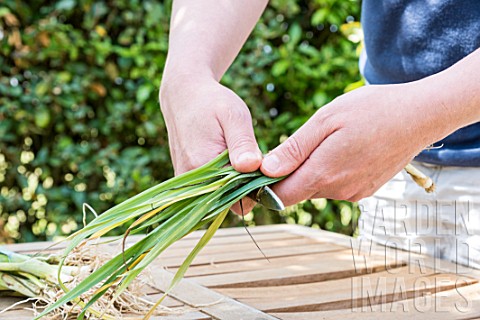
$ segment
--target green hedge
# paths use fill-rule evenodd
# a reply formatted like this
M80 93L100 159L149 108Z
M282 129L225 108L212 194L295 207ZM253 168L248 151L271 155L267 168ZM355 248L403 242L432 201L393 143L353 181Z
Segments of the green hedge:
M158 92L167 51L168 29L171 1L110 1L88 0L34 1L5 0L0 6L0 242L44 240L70 233L82 225L82 205L84 201L100 212L153 185L172 176L165 126L158 105ZM359 20L359 1L319 1L272 0L257 27L223 81L243 98L251 108L257 137L263 151L273 148L306 121L317 109L343 92L347 85L359 79L355 43L350 42L338 29L349 20ZM258 210L247 216L248 224L259 224L284 222L311 225L350 234L357 214L355 206L345 202L320 200L301 204L280 215ZM240 225L241 221L232 215L226 225Z

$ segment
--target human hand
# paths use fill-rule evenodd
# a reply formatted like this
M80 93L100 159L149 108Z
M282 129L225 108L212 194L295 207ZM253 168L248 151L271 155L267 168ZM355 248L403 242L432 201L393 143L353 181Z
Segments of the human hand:
M448 134L450 130L438 122L439 113L433 97L426 95L421 86L410 84L397 85L367 86L341 96L322 108L304 125L288 139L267 155L262 162L261 171L268 176L276 177L291 174L272 188L288 206L306 199L317 198L326 198L355 201L371 195L403 168L426 146Z
M176 176L206 163L228 148L231 164L238 172L251 172L256 170L261 166L262 156L254 135L251 116L247 106L234 92L208 77L198 78L187 76L163 81L160 93L160 103L169 135L169 145ZM254 205L253 201L246 198L243 202L244 213L250 211ZM237 204L233 209L238 213L241 213Z

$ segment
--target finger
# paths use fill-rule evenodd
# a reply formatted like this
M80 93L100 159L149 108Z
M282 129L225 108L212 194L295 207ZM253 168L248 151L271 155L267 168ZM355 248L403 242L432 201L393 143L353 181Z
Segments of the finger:
M289 174L298 168L310 155L325 138L334 131L333 129L320 119L319 112L316 115L285 141L267 155L263 160L261 167L261 171L266 175L272 177L281 177Z
M233 205L231 209L234 213L241 216L242 214L242 207L243 209L243 215L245 215L249 213L255 207L256 203L256 202L249 198L244 198L240 201L242 201L242 205L241 207L239 202L238 202Z
M246 106L242 101L238 101L238 106L230 106L221 116L220 122L225 136L225 140L228 148L231 163L235 170L242 172L251 172L256 170L260 167L262 159L262 154L255 139L251 116Z
M311 188L305 188L305 176L308 180L312 178L312 174L304 174L302 169L304 166L308 168L308 159L300 168L288 177L278 183L274 184L271 188L279 197L282 201L285 206L288 206L296 204L306 199L310 199L314 192Z
M292 205L304 200L316 197L320 192L323 197L328 198L336 193L337 188L341 188L340 184L332 185L331 181L334 181L336 174L332 165L334 161L329 155L330 145L335 145L335 133L325 139L319 147L313 151L308 159L295 171L285 179L274 185L272 189L280 198L286 206Z

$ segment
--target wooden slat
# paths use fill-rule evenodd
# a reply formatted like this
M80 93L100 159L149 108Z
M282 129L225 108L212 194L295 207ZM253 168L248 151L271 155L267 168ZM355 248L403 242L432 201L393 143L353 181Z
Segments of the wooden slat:
M212 255L212 256L224 253L229 253L233 252L237 253L243 251L259 251L255 244L249 239L245 239L246 241L220 245L211 245L209 244L201 251L201 255ZM319 243L315 240L306 238L296 237L295 238L258 241L256 240L261 250L276 248L289 247L293 250L300 246ZM195 243L190 246L183 248L168 248L161 256L162 259L179 257L183 259L191 252L196 243Z
M7 246L0 246L2 249L6 249L10 251L14 251L19 253L22 252L38 252L43 250L48 246L52 245L54 243L52 242L33 242L31 243L26 243L10 244ZM54 248L55 252L56 250L65 248L65 244L59 244L57 245L59 246Z
M261 226L252 226L248 227L248 231L253 235L265 234L274 233L281 233L285 230L284 225L265 225ZM238 235L246 235L247 233L244 227L234 227L232 228L224 228L218 229L216 233L215 232L215 237L230 237ZM186 236L184 239L188 239L193 238L199 239L204 234L205 230L200 230Z
M212 319L211 317L203 313L196 311L192 311L194 312L188 312L180 314L164 315L151 317L152 320L207 320Z
M168 307L171 308L180 307L184 306L184 304L176 299L168 296L162 301L162 306ZM161 298L163 297L163 293L148 294L146 293L147 294L144 298L149 301L156 302Z
M191 266L187 272L185 277L205 276L210 275L234 273L275 268L282 268L293 265L321 261L327 261L331 259L332 253L330 252L324 252L320 253L315 253L297 256L293 259L289 256L285 257L270 257L268 261L264 259L243 261L241 263L237 262L228 262L217 264ZM350 250L344 250L342 251L335 252L336 255L349 254ZM347 262L347 270L353 269L353 266ZM341 271L341 265L337 265L340 267L336 270ZM176 271L176 269L172 269L172 271Z
M383 304L378 304L361 308L311 312L291 312L273 313L271 314L283 320L315 320L319 319L330 320L346 319L359 320L367 320L381 318L385 319L400 320L406 319L427 320L436 319L434 320L476 319L480 318L480 284L475 284L450 290L435 294L428 294L415 298Z
M0 314L0 319L5 320L30 320L33 318L32 314L33 314L31 310L21 309L18 310L8 311L6 313Z
M277 225L275 229L305 237L311 238L324 243L332 243L341 246L347 247L355 251L359 248L363 248L361 254L374 256L397 255L398 259L408 261L412 264L421 264L425 267L431 268L439 272L461 274L467 275L475 278L480 279L480 270L471 268L453 263L449 261L443 260L429 256L401 250L397 250L383 246L374 242L362 241L356 238L328 231L315 229L299 225ZM356 254L358 252L351 252Z
M273 257L269 256L270 263L264 259L243 261L241 264L236 262L228 262L206 265L198 265L190 267L187 276L204 276L209 275L230 273L244 271L264 269L279 268L312 262L325 261L331 262L326 267L325 271L331 272L349 270L351 274L362 274L368 272L373 272L373 269L380 270L384 270L379 267L383 264L385 267L392 266L398 267L406 264L408 257L388 256L387 260L384 255L369 254L365 255L358 255L356 251L351 249L331 252L312 253L295 256L295 258L289 257ZM335 265L335 270L327 269L330 264ZM387 265L384 261L388 261Z
M215 235L209 242L207 246L210 247L218 246L222 247L229 246L233 244L244 244L253 243L251 237L247 234L243 234L239 235L233 235L229 237L226 236L222 237L218 237ZM257 243L261 243L265 241L284 240L309 239L300 235L285 233L270 233L263 233L251 235ZM187 248L191 249L198 243L199 239L195 238L191 238L187 239L183 239L171 245L166 251L175 250L179 248Z
M2 296L1 298L0 296L0 311L10 307L16 303L21 301L26 299L24 298L22 298ZM30 306L30 303L23 303L13 308L13 310L17 310L25 308ZM0 314L0 318L1 320L1 316Z
M406 299L425 292L432 292L449 290L457 285L458 287L475 283L473 279L444 274L434 274L432 270L428 270L426 274L408 273L408 267L398 268L394 274L390 271L383 272L345 279L297 285L273 287L222 289L216 290L222 293L266 312L298 312L343 309L372 304Z
M285 257L289 256L293 257L308 254L338 251L345 248L331 244L314 243L313 244L305 245L293 248L288 247L268 248L263 251L268 258L281 257ZM196 257L192 264L193 265L201 265L239 261L244 261L264 259L266 258L255 248L257 250L234 252L228 252L216 254L202 254ZM183 262L185 258L181 257L164 258L161 254L156 263L159 266L165 266L171 268L179 267Z
M283 263L283 266L279 268L274 265L256 270L243 271L230 274L220 274L191 277L197 282L208 287L215 288L251 287L274 286L315 282L352 277L352 276L385 270L387 268L394 268L405 265L405 262L394 259L386 260L384 258L370 259L368 267L354 264L349 250L342 250L340 251L326 253L322 259L315 260L305 259L301 260L306 256L300 256L298 262L293 258L290 257L290 264Z
M193 307L206 314L217 319L229 319L233 320L240 319L253 319L272 320L276 318L251 307L199 285L187 279L182 279L174 289L168 294L172 297L181 301L187 305ZM152 286L162 291L166 291L170 284L173 278L173 274L160 268L154 268L153 272L153 281Z

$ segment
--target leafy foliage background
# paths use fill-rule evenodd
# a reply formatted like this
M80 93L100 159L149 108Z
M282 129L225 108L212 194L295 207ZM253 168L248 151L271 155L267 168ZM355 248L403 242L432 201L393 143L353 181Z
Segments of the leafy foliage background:
M0 4L0 242L47 240L67 234L82 226L82 204L86 202L100 212L171 176L173 172L169 156L166 130L158 105L158 91L168 47L168 30L171 1L135 0L106 1L98 0L25 1L6 0ZM342 93L348 85L359 80L356 49L358 44L350 41L340 30L345 23L359 20L359 0L272 0L241 53L222 81L240 95L251 108L256 135L263 152L272 149L298 128L320 107ZM352 235L358 212L354 203L321 199L293 206L281 214L270 213L258 208L246 216L247 224L298 223ZM241 220L232 214L224 225L241 225Z

